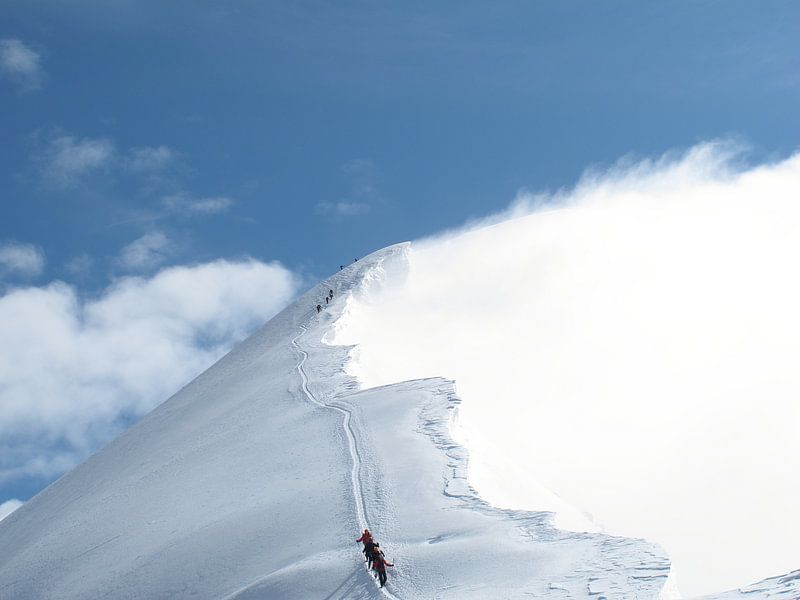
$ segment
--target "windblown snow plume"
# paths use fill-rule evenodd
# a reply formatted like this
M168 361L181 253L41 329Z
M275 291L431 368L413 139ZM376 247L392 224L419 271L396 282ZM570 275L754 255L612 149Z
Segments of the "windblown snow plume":
M800 255L800 154L772 165L742 166L736 148L717 143L698 146L684 155L627 165L586 176L574 189L549 196L523 195L508 213L478 226L412 245L408 274L366 289L339 322L335 343L358 344L349 367L366 387L434 375L454 379L463 400L458 435L471 451L470 480L486 500L500 506L560 512L559 526L649 538L668 551L683 595L694 595L738 587L800 567L800 479L800 402L800 323L797 266Z

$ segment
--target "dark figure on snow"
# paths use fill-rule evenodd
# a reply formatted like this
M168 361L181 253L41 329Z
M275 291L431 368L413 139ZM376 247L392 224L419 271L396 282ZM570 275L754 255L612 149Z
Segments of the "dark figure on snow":
M370 562L372 555L372 550L375 546L375 540L372 539L372 535L369 531L369 529L365 529L360 538L357 539L356 542L364 542L364 547L362 551L366 558L367 562Z
M384 556L379 544L376 540L375 542L370 543L368 549L366 546L364 551L367 557L368 568L372 569L377 558Z
M372 566L373 556L378 542L370 541L365 543L363 551L365 555L365 559L367 563L367 568L371 570Z
M332 289L330 290L329 291L329 295L330 299L333 299L334 295L334 293Z
M322 308L320 304L319 303L316 307L318 313L321 312Z
M326 305L328 305L330 300L330 298L326 296L325 301L326 301Z
M340 270L343 270L343 265L340 265Z
M382 552L376 548L373 552L373 568L377 573L381 588L384 587L387 579L386 570L386 566L393 567L394 565L386 560Z

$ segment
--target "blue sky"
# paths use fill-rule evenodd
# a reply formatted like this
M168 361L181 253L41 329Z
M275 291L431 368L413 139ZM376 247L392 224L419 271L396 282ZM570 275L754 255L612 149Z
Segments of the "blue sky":
M122 282L174 304L155 279L171 267L184 267L213 291L254 264L268 309L255 308L251 296L230 301L247 313L243 323L231 318L213 345L217 353L310 282L379 247L431 234L507 207L521 189L542 190L572 185L586 168L612 164L623 156L654 156L721 136L746 140L754 159L787 156L800 140L800 45L797 34L800 6L791 2L419 2L385 3L134 1L31 2L6 0L0 25L0 293L28 308L31 294L44 290L74 310L72 328L95 340L91 301L122 306L109 288ZM37 456L38 425L51 408L25 416L21 407L2 431L21 457L0 464L0 500L27 497L153 405L135 403L140 390L129 389L124 401L102 419L104 434L90 418L80 434L65 429L71 404L59 408L60 426L49 429L47 446L55 462L47 469L20 468ZM211 312L186 325L204 340L186 342L196 352L206 352ZM126 308L104 324L103 335L113 338L112 326L132 309ZM74 449L68 460L56 461L64 444ZM224 258L220 271L196 270ZM27 407L24 385L12 401ZM177 382L192 369L172 373Z

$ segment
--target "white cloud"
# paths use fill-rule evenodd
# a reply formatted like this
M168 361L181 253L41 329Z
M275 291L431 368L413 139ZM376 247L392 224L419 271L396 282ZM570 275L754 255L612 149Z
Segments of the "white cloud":
M10 514L24 504L20 501L15 499L11 499L4 502L0 503L0 521L1 521Z
M40 248L31 244L24 244L13 242L8 242L0 245L0 275L6 273L27 276L34 276L38 275L42 272L45 262L44 254Z
M43 176L46 182L54 187L67 188L77 185L83 178L91 173L111 166L115 153L114 145L110 140L103 138L79 138L69 135L58 135L48 140L41 154L38 158Z
M144 173L161 171L175 161L175 153L167 146L161 145L157 147L139 147L130 149L126 161L127 166L131 171Z
M369 204L362 202L351 202L342 201L334 203L328 202L317 203L316 210L317 214L330 215L344 217L362 215L368 213L371 208Z
M132 271L146 271L157 267L167 259L172 249L172 244L166 235L161 232L150 232L133 241L122 249L119 259L119 263L124 269Z
M0 44L0 71L4 76L18 85L21 91L32 91L41 88L44 78L44 74L41 64L41 58L39 54L27 46L20 39L1 39Z
M218 196L198 198L194 198L189 195L184 193L167 196L162 199L162 203L169 211L186 215L210 215L225 212L233 206L234 200L228 197L222 196Z
M43 287L16 288L0 298L0 407L0 482L27 476L53 476L61 473L119 432L131 418L143 415L184 385L286 304L298 288L297 278L280 264L246 260L234 262L221 260L192 267L170 267L150 278L130 277L121 279L96 299L82 300L73 287L59 281Z
M33 150L31 158L45 185L59 189L68 189L91 184L91 175L103 172L118 183L120 179L133 177L141 195L149 196L161 196L161 205L166 211L183 216L207 216L226 212L235 204L235 200L227 196L213 196L195 197L185 191L163 196L165 191L176 189L178 181L177 174L181 169L180 154L166 145L120 148L109 138L78 137L58 130L44 131L39 130L31 136ZM162 213L158 217L166 216Z
M33 158L46 184L53 187L66 189L77 186L92 174L101 171L106 171L114 175L131 174L142 177L151 185L162 185L169 180L168 173L178 160L177 152L165 145L128 148L127 152L118 150L114 142L108 138L79 137L56 130L48 132L36 132L32 137L35 151Z
M460 395L459 436L470 448L470 480L489 502L511 508L548 509L537 490L547 489L580 511L592 514L611 533L647 538L664 546L676 569L682 593L691 596L733 588L797 568L800 515L797 510L800 464L800 372L797 367L800 335L800 281L796 276L800 245L800 154L772 165L742 165L734 145L713 143L655 161L625 162L606 172L588 173L575 188L550 195L522 194L510 211L486 221L494 224L413 244L408 272L350 304L336 342L359 345L350 368L369 386L429 376L454 378Z

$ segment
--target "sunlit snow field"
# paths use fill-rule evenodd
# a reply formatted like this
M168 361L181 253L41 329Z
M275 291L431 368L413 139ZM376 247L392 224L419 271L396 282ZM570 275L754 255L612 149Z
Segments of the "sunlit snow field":
M470 449L470 480L485 499L501 507L557 511L559 527L648 538L661 544L671 557L676 582L685 597L728 589L800 568L800 368L800 283L800 156L769 166L739 167L729 147L711 144L663 162L635 164L584 180L573 190L548 197L525 198L496 224L477 226L412 245L407 261L353 299L337 325L336 343L356 345L349 368L365 387L428 376L453 378L463 402L456 437Z

